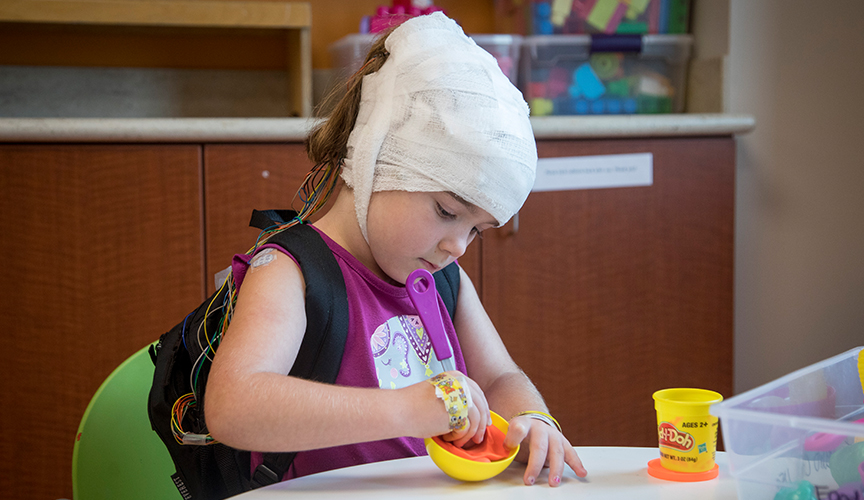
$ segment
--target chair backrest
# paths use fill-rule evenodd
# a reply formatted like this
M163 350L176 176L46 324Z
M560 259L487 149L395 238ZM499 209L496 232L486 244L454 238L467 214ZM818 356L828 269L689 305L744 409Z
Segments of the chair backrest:
M156 433L152 430L147 411L148 394L153 380L154 366L148 354L148 346L134 354L113 371L96 392L84 413L75 438L72 466L73 496L75 500L121 499L128 500L180 500L181 496L170 477L174 472L174 465L168 452Z

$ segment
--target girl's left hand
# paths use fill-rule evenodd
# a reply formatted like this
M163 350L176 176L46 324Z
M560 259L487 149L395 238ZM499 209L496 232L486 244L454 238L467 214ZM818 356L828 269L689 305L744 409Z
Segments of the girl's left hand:
M553 487L560 485L563 475L565 462L579 477L585 477L587 472L577 454L568 440L556 429L540 420L521 415L510 420L508 432L504 443L506 448L512 448L521 443L522 448L517 456L517 461L526 462L524 456L527 448L528 457L526 470L523 478L525 485L533 485L545 465L549 467L548 483Z

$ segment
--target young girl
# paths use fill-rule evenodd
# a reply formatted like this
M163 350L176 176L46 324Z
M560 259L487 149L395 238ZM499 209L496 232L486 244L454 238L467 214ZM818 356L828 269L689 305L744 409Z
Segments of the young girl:
M255 255L244 278L232 319L215 356L207 385L206 416L212 438L236 448L266 452L299 451L285 479L352 465L426 454L422 438L442 435L457 446L482 441L491 410L511 420L505 446L523 444L517 460L527 462L524 484L533 484L544 466L549 467L548 484L558 486L566 463L579 477L587 474L573 448L560 432L536 389L510 357L486 313L468 276L462 271L455 317L442 314L457 369L443 376L467 386L471 401L464 419L454 423L429 378L444 371L426 336L418 335L417 312L404 287L408 274L420 267L434 273L454 262L481 231L503 225L521 206L533 186L536 150L525 101L497 66L495 59L471 41L453 21L438 13L408 20L376 43L329 120L314 130L306 142L311 160L341 174L344 183L331 209L315 224L342 269L348 293L350 326L345 351L335 386L288 376L305 332L304 278L294 259L268 247Z

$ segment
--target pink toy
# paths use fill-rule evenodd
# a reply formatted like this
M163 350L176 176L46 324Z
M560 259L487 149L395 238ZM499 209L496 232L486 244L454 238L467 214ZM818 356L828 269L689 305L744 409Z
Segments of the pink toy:
M573 0L572 11L576 13L579 18L583 19L587 17L590 13L596 3L596 0Z
M618 27L627 11L627 4L623 3L619 3L607 26L606 25L605 34L613 34L617 31Z
M551 98L557 97L566 93L569 85L570 85L570 76L566 69L558 66L551 68L547 82L547 93L546 97Z
M443 10L434 6L430 1L428 6L423 8L417 6L417 2L413 2L410 0L393 0L391 7L379 6L376 10L376 14L369 19L368 33L376 33L384 31L405 21L413 17L424 15Z
M547 98L546 87L546 82L531 82L529 85L529 95L533 98Z
M834 451L847 437L843 435L836 435L828 433L817 433L805 439L804 448L808 451ZM855 423L864 424L864 419L859 419Z

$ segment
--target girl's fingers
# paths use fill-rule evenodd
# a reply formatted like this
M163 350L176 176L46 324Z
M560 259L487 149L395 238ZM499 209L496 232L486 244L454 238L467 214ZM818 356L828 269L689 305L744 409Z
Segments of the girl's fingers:
M469 425L467 431L454 442L454 445L461 447L471 439L476 443L481 443L485 437L486 427L491 424L491 419L489 407L483 391L472 379L466 377L471 397L471 406L469 409Z
M533 432L529 445L530 452L528 461L523 479L526 485L533 485L544 467L548 450L549 443L548 439L538 439Z
M549 469L548 482L550 486L555 487L560 485L564 469L564 449L559 440L554 441L550 440L549 448L547 452L547 462Z
M482 420L480 413L476 408L471 408L469 411L468 424L463 430L459 431L458 436L454 441L453 444L458 447L464 446L468 441L482 442L482 439L485 434L485 428L480 423ZM479 441L477 437L478 433L480 436Z
M548 467L548 482L550 486L557 487L563 481L565 464L571 468L579 477L587 477L587 472L577 454L570 443L561 433L544 423L532 419L515 418L510 423L510 428L504 444L511 448L528 438L527 446L529 453L524 479L526 485L534 484L545 466Z
M564 450L564 460L576 474L579 477L587 477L587 471L584 467L581 460L578 455L572 447L573 446L567 446Z
M491 424L491 418L488 403L482 390L473 380L464 375L459 372L454 371L448 373L462 378L470 395L470 403L467 414L466 425L461 429L450 432L441 436L444 440L452 442L456 447L461 447L467 442L472 440L477 443L481 443L485 436L486 427Z
M504 443L505 448L512 449L521 444L527 436L530 429L530 422L526 423L526 419L517 417L511 420L509 423L508 431L505 438Z

